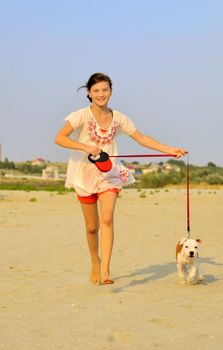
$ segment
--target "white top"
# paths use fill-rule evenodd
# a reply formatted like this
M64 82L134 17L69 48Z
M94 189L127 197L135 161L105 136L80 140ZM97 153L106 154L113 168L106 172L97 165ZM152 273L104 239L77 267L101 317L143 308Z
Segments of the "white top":
M87 196L94 193L99 193L112 188L121 188L134 182L135 180L126 167L125 167L115 158L111 158L112 163L113 165L111 170L106 173L99 171L95 165L88 160L88 154L82 151L76 150L71 150L67 171L67 177L65 186L68 188L75 188L76 192L81 196ZM136 128L133 122L125 115L117 111L112 111L113 117L111 124L106 131L100 128L89 106L71 113L64 119L71 124L74 130L70 137L82 143L90 145L97 145L104 151L110 155L117 155L117 146L115 137L122 133L130 135L136 131Z

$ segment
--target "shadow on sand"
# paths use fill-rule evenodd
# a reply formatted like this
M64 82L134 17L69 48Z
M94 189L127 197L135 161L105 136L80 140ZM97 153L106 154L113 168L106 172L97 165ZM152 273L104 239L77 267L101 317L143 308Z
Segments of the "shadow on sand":
M131 273L124 275L118 276L115 280L119 280L127 278L133 278L129 283L119 288L114 288L112 292L116 293L120 292L128 288L147 283L148 281L152 281L160 279L169 275L177 272L176 264L175 262L171 262L166 264L160 265L162 264L151 265L147 267L141 269L137 269ZM222 279L222 273L221 276L205 275L205 281L201 284L207 284L214 283ZM200 264L207 264L219 266L223 266L223 264L217 262L212 258L200 258ZM138 277L136 280L134 277ZM137 279L140 277L142 279Z

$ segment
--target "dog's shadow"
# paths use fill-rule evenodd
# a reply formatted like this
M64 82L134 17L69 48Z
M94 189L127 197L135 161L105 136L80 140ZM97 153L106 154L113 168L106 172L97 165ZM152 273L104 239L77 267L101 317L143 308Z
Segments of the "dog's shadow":
M147 267L136 270L128 274L119 276L114 279L119 280L127 278L133 278L129 283L119 288L113 288L113 292L117 293L122 291L125 289L133 287L147 283L148 281L152 281L160 279L169 275L177 272L176 264L175 262L171 262L166 264L160 265L162 264L151 265ZM205 281L201 284L207 284L214 283L222 279L221 277L208 274L204 275ZM223 266L223 264L215 261L211 258L199 258L202 265L202 263L220 266Z
M222 277L218 276L219 275L204 274L204 283L202 284L209 284L214 283L220 280L222 280ZM204 258L199 258L201 265L201 269L202 267L202 265L205 264L219 266L223 266L223 263L216 262L213 258L206 257ZM201 270L203 270L205 271L205 268ZM204 271L200 271L202 272Z

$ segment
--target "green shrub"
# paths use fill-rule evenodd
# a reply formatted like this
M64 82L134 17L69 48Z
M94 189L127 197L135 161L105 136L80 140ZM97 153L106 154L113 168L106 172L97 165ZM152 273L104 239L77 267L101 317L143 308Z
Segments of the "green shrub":
M222 176L217 173L218 174L211 174L207 176L205 180L207 181L204 181L211 185L222 185L223 183L223 176Z
M146 191L142 191L144 192L140 193L140 198L146 198Z

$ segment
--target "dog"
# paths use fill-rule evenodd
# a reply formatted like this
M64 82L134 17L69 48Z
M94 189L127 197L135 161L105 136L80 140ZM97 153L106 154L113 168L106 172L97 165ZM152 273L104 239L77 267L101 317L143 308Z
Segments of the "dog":
M182 238L178 243L176 247L176 256L178 275L180 284L189 284L191 285L196 284L204 280L204 277L200 274L199 267L199 260L198 253L199 245L203 242L199 239L196 240L188 238Z

